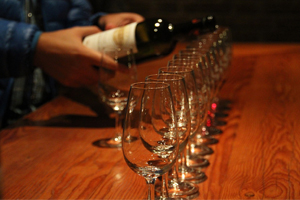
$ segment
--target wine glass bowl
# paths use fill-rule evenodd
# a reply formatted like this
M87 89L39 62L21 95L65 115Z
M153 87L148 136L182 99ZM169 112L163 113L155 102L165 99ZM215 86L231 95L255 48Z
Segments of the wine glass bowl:
M149 75L145 78L145 82L160 82L169 84L173 100L174 107L177 126L178 133L179 137L179 141L180 147L179 151L182 151L184 147L187 143L188 138L191 127L190 116L189 105L187 100L187 96L185 88L185 82L183 77L179 75L171 74L151 74L153 75Z
M99 79L99 96L102 102L106 103L108 105L115 111L123 111L127 104L127 100L130 84L136 81L136 68L135 63L134 56L131 49L123 48L107 48L103 50L103 54L107 55L112 58L113 58L114 62L118 64L118 69L113 72L104 68L100 68ZM101 65L106 66L108 62L104 59L102 59Z
M101 66L99 70L99 77L98 96L100 101L110 107L114 111L115 115L115 133L114 137L110 138L101 139L93 143L97 146L102 147L121 147L121 138L123 129L122 124L123 111L127 105L128 92L132 83L136 82L137 78L137 72L134 55L131 48L105 48L102 52ZM117 69L114 71L108 69L104 67L111 64L109 62L113 62L117 65ZM107 60L107 57L112 58Z

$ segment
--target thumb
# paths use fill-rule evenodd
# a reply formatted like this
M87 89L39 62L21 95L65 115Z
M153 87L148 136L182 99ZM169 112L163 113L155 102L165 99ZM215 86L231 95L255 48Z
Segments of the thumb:
M101 32L101 31L98 27L94 26L89 26L85 27L82 27L78 28L78 34L83 37L97 33Z

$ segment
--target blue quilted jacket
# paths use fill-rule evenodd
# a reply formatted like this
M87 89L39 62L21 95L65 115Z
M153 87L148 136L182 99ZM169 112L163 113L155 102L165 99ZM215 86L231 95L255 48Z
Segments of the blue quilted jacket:
M38 38L41 32L37 26L25 23L25 8L24 10L25 0L0 0L0 118L3 117L3 114L8 104L8 99L13 82L13 77L17 77L26 75L32 67L32 60ZM39 0L41 4L41 12L43 17L44 31L52 31L77 26L93 25L103 13L99 13L94 15L91 14L91 6L87 0Z

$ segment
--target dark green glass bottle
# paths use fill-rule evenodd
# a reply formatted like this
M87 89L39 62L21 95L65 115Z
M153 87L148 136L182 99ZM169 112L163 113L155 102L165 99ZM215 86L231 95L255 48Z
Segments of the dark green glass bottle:
M147 19L143 22L137 24L135 32L136 46L138 50L136 54L136 59L139 60L150 57L157 56L166 55L170 53L174 48L178 39L181 35L185 35L191 32L198 34L209 32L214 30L216 25L215 18L212 16L208 16L201 19L194 19L190 21L178 24L174 24L164 19L159 18L155 19Z

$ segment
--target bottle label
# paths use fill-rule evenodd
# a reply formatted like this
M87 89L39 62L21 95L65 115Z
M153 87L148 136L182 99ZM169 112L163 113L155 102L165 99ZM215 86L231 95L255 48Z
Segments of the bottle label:
M137 50L135 38L135 32L137 24L137 22L135 22L125 26L116 28L98 33L85 37L84 41L83 42L84 45L90 48L98 51L102 51L103 49L108 47L113 48L120 48L124 47L128 48L132 48L133 53L137 53Z

